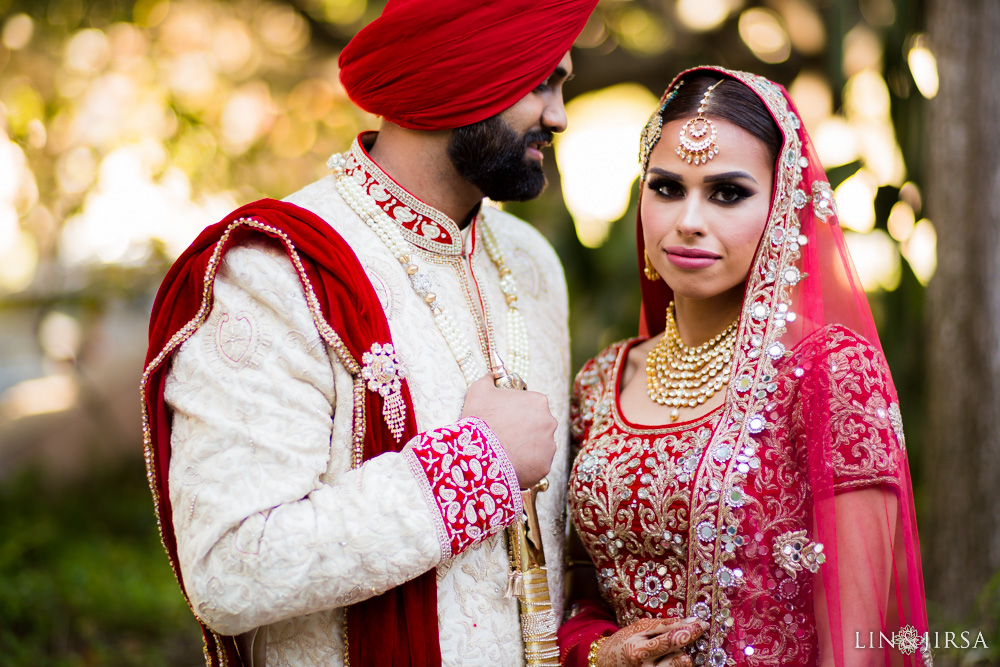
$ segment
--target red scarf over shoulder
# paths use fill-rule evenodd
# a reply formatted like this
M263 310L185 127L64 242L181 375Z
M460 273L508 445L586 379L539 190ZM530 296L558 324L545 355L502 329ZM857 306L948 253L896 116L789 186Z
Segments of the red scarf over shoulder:
M220 222L205 229L169 270L155 298L149 329L149 345L142 382L144 443L148 477L156 508L163 543L179 583L184 586L179 566L168 486L171 416L163 398L171 355L204 323L212 309L214 281L224 252L247 239L261 235L280 241L298 274L317 325L332 354L358 379L361 356L375 343L391 343L389 326L379 301L353 250L329 224L314 214L292 204L266 199L242 207ZM347 608L350 665L440 666L435 571L430 571L389 591ZM417 432L408 386L404 380L401 394L407 409L404 436L397 442L382 418L382 398L376 391L355 391L355 401L362 397L363 413L354 405L356 444L364 461L386 452L397 451ZM219 635L202 624L210 666L240 665L233 637Z

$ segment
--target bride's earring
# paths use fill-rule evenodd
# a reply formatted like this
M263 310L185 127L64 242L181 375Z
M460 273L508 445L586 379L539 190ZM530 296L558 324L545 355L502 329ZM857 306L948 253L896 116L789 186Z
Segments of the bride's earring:
M647 253L644 250L644 257L645 263L644 267L643 272L646 278L651 281L657 281L661 279L661 277L651 263Z

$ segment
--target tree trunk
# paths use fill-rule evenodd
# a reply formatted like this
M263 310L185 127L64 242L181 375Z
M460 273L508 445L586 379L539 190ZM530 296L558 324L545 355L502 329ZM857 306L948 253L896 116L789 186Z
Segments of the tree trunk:
M929 0L927 20L931 44L938 61L940 91L929 103L926 131L929 153L925 171L927 211L937 230L938 267L927 293L929 431L927 440L926 521L921 527L924 550L924 573L928 596L955 622L975 620L971 613L975 598L1000 565L1000 39L1000 3L995 0Z

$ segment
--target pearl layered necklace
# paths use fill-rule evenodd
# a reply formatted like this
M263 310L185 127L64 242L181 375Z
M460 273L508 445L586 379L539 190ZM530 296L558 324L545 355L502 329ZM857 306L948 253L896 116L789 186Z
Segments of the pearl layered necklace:
M367 224L404 268L413 289L430 308L436 326L446 341L463 374L468 385L484 375L487 369L476 360L468 333L457 325L453 317L441 302L428 275L413 261L410 245L403 236L399 224L390 218L351 176L346 173L346 153L332 156L328 164L336 177L337 190L355 213ZM491 228L481 212L476 219L477 229L482 230L483 247L500 274L499 284L507 305L507 331L508 351L505 365L508 371L526 381L529 368L529 353L527 329L518 305L518 282L507 265Z
M710 340L696 347L687 347L680 336L676 324L674 306L672 301L667 308L665 329L661 339L647 357L646 370L648 396L657 404L671 407L670 420L677 421L681 407L695 407L706 402L728 381L733 351L735 347L738 318L722 332Z

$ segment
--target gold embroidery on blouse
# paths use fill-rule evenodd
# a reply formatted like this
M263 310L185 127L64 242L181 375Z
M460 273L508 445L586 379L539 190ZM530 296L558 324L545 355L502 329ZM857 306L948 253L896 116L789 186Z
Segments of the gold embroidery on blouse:
M617 383L629 346L621 343L602 353L593 371L585 369L578 378L574 424L579 437L587 422L591 423L588 441L576 460L568 498L582 538L589 551L604 554L612 566L597 570L602 592L615 610L620 624L624 626L639 618L655 615L683 618L686 593L687 550L685 545L690 529L689 512L692 475L706 447L720 412L712 412L695 422L669 427L631 428L621 420L614 405Z
M846 328L837 325L826 330L826 354L822 356L830 376L830 399L832 439L830 445L836 491L879 483L898 484L899 459L904 453L901 448L895 449L885 447L887 430L899 438L893 420L893 406L887 403L888 390L884 363L878 350ZM868 395L867 403L861 405L858 394ZM855 461L845 460L844 451L850 452Z
M806 529L785 533L774 538L774 554L775 562L793 579L797 573L807 570L812 573L818 572L819 568L825 561L822 544L814 542L808 539Z
M852 412L841 421L853 435L834 444L848 452L859 442L870 442L891 453L888 414L882 419L877 406L885 405L886 376L876 349L844 327L829 327L810 337L780 369L770 400L780 404L791 401L792 412L778 425L760 434L751 457L745 449L729 452L716 441L707 456L723 460L730 455L747 482L718 494L716 502L725 505L730 519L720 532L711 521L700 522L692 511L688 533L707 545L721 544L721 550L741 559L723 564L722 582L744 581L738 592L748 607L768 610L752 617L729 615L701 600L692 605L692 615L722 624L740 624L746 643L756 648L750 664L768 664L776 655L787 661L807 661L816 649L813 621L806 605L812 594L811 577L790 577L777 558L770 558L775 535L804 531L809 521L810 492L800 442L787 436L809 420L802 402L791 399L801 386L800 364L822 364L838 366L836 383L842 394L838 411ZM611 346L583 368L577 378L574 395L574 435L578 442L587 433L587 442L576 460L570 490L570 501L578 527L596 534L584 539L587 549L611 562L597 572L608 600L612 602L622 624L648 615L669 616L679 613L669 604L656 608L655 600L666 592L676 600L686 599L667 555L645 561L629 552L629 545L646 546L639 538L622 534L637 528L633 523L608 533L606 523L617 518L618 507L629 502L631 496L604 512L604 521L595 521L593 511L578 501L590 495L615 496L599 485L596 494L579 487L603 478L603 468L614 468L636 457L627 444L638 439L620 431L612 418L614 388L621 361L627 354L628 341ZM673 474L679 479L694 472L709 441L709 435L675 460ZM852 473L851 484L870 485L886 478L883 473L862 466ZM694 567L683 555L687 548L685 539L675 560L681 568ZM862 401L852 399L851 388L862 388L870 397ZM611 548L598 541L605 535ZM646 434L647 448L655 435ZM637 513L624 516L630 521L638 517ZM857 424L868 424L862 433ZM884 455L873 460L892 460ZM606 558L614 550L618 556Z

